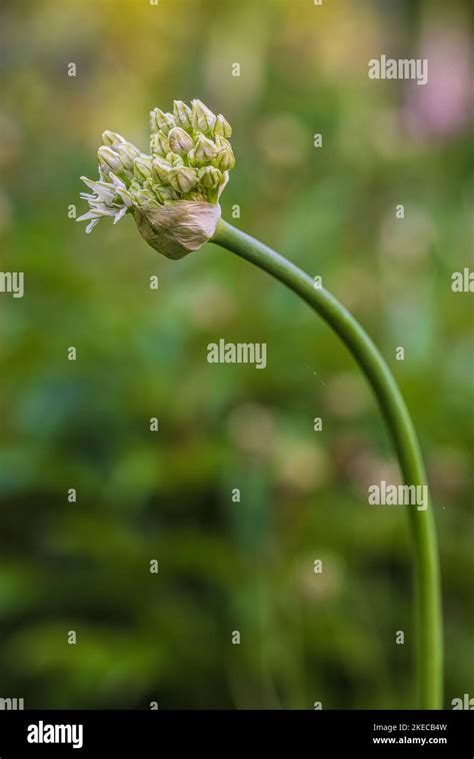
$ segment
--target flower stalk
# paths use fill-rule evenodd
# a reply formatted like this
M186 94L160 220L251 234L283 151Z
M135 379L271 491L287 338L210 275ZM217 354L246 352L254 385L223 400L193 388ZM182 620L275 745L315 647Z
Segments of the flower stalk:
M376 346L358 322L336 298L323 288L316 288L312 278L275 251L221 219L211 241L249 261L281 282L298 295L327 322L345 344L359 365L375 394L389 431L406 485L426 486L426 476L415 429L403 397L389 368ZM415 590L416 670L416 707L422 709L441 709L443 700L443 644L440 575L435 523L431 503L425 511L418 511L415 506L407 506L412 538Z

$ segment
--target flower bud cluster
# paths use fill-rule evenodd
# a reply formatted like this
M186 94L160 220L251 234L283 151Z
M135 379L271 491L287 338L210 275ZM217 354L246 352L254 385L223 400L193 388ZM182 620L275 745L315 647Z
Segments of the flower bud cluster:
M109 131L102 133L102 146L98 149L99 179L95 181L80 177L93 193L81 193L81 197L89 202L89 211L80 217L78 221L89 220L86 231L90 232L103 216L112 216L115 223L129 211L140 209L154 209L169 205L177 201L194 201L216 204L229 178L229 171L235 166L235 158L229 141L232 131L230 126L222 115L214 115L200 100L193 100L191 107L181 101L174 101L172 114L156 108L150 113L151 123L150 154L145 154L119 134Z

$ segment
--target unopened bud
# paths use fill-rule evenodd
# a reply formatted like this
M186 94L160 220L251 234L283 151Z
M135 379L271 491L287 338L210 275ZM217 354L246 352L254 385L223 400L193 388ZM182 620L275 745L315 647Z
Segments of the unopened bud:
M102 135L102 140L104 145L114 147L116 144L127 141L120 134L113 132L109 130L105 130Z
M142 207L154 206L158 206L159 204L154 195L150 190L142 187L138 190L130 193L134 204Z
M158 178L159 182L164 183L168 183L168 176L171 170L172 170L172 166L164 159L157 155L153 160L152 164L153 174Z
M187 130L192 130L192 111L190 107L182 101L175 100L173 104L173 112L176 124Z
M149 178L152 173L151 161L143 155L134 160L134 173L137 179L142 181Z
M194 152L194 159L198 165L203 165L213 160L216 156L218 152L218 149L214 143L203 135L201 133L198 138Z
M196 185L198 180L196 171L192 168L183 166L172 170L168 176L169 183L173 189L180 193L185 194L191 191Z
M222 171L228 171L235 167L235 158L232 150L230 146L229 147L225 147L220 150L213 163Z
M219 114L216 119L213 130L213 135L215 136L219 135L225 138L230 138L232 134L232 129L230 125L226 120L222 114Z
M128 142L124 141L123 143L118 143L116 146L116 151L120 158L122 165L125 170L132 170L133 168L135 159L140 156L140 151Z
M153 134L150 141L150 150L153 155L157 154L163 156L170 152L170 147L168 139L166 135L161 130L158 132Z
M217 117L212 113L213 112L199 100L197 99L192 101L192 119L194 130L211 134Z
M185 165L184 164L183 158L178 154L171 151L166 155L166 160L171 166L175 168L181 166Z
M168 135L169 144L172 151L181 155L181 156L185 156L193 146L193 141L190 135L181 127L176 127L171 129Z
M150 114L151 120L151 131L157 131L162 130L166 135L175 125L174 116L170 113L164 112L159 108L155 108Z
M196 160L195 153L195 149L193 148L188 152L187 157L187 162L190 166L195 167L198 165Z
M118 173L123 169L120 157L112 148L105 146L101 146L98 150L98 155L99 163L106 175L111 171Z
M223 174L218 169L213 166L207 166L199 169L199 184L203 187L209 189L216 189L223 180Z

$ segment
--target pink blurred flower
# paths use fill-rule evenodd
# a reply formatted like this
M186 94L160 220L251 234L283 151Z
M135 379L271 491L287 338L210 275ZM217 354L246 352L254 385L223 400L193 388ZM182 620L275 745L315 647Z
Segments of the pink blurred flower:
M433 137L447 138L464 130L472 119L474 108L472 72L472 51L467 23L463 26L460 18L439 19L430 22L422 36L418 57L427 58L429 62L428 84L419 87L414 80L408 84L405 104L402 111L402 117L410 133L422 139Z

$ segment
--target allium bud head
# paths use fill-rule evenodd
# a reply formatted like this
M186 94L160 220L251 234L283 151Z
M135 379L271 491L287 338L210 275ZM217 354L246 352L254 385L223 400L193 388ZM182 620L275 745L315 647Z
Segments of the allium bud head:
M123 169L119 154L111 148L106 146L101 146L98 150L98 159L101 167L106 176L111 171L118 173Z
M170 113L164 112L159 108L155 108L150 114L151 122L151 131L157 131L162 130L166 135L175 125L174 116Z
M197 165L201 166L212 161L218 155L218 149L213 141L209 140L203 134L199 134L194 152L194 159Z
M230 125L226 120L222 114L219 114L216 119L213 130L213 135L215 136L219 135L225 138L230 138L232 134L232 129Z
M193 123L192 120L192 111L190 107L182 101L176 100L173 103L173 114L177 125L188 131L192 130Z
M171 150L179 155L184 156L192 149L194 143L192 138L182 127L175 127L168 133L168 139Z
M146 180L150 177L152 173L152 169L151 160L147 157L142 154L134 160L134 174L136 178L140 181Z
M192 101L192 121L194 130L205 133L212 134L216 118L212 111L199 100L197 99Z
M180 193L185 194L190 192L196 186L198 179L197 172L192 168L183 166L171 170L168 176L169 183L173 189Z
M103 216L109 216L116 222L129 212L133 214L140 234L154 249L171 258L180 258L197 249L213 237L220 217L219 198L229 179L229 170L234 166L235 160L228 138L232 135L230 126L222 115L216 117L200 100L194 100L191 107L181 101L173 101L173 114L155 108L151 113L150 155L145 154L117 133L105 131L102 136L104 144L98 149L99 179L95 181L83 178L89 189L88 193L81 193L81 197L89 203L89 211L79 218L88 221L87 232L91 230Z

